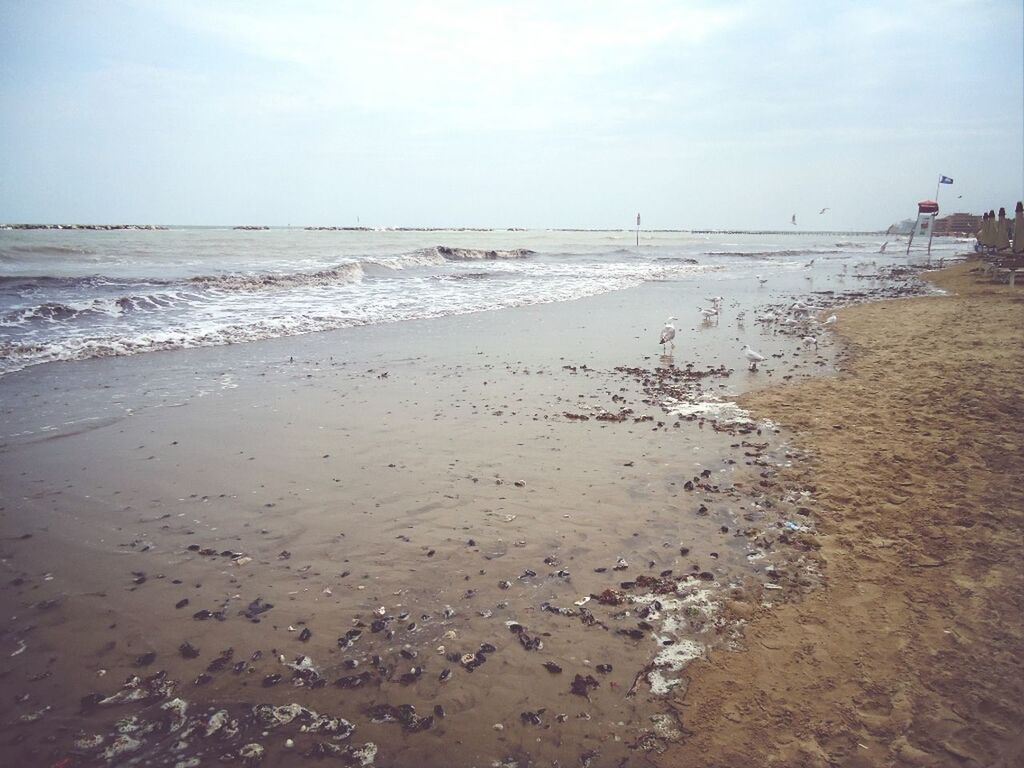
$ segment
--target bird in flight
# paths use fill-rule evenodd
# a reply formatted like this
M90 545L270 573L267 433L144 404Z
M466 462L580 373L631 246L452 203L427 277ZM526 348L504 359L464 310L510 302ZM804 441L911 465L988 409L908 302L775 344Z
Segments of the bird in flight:
M791 224L794 226L796 226L796 214L794 213L791 218Z
M831 209L827 207L823 207L819 212L819 215L821 215L830 210Z

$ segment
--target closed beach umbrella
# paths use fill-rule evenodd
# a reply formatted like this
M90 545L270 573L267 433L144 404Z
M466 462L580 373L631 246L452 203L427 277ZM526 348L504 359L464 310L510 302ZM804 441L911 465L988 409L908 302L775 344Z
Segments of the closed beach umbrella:
M1024 202L1018 201L1015 211L1014 227L1013 254L1024 254Z
M996 224L996 229L995 246L997 250L1008 250L1010 247L1010 242L1008 234L1008 223L1006 216L1005 208L1000 207L998 217Z
M976 236L979 249L983 249L985 247L986 243L988 223L988 215L985 211L982 218L981 224Z
M989 210L989 226L986 246L995 249L996 239L996 215L994 210Z

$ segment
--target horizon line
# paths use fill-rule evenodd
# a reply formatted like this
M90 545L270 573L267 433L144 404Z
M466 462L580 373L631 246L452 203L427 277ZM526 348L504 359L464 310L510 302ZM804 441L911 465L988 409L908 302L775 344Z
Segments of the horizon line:
M242 231L294 230L311 231L380 232L396 231L419 232L589 232L723 234L798 234L802 235L825 234L869 235L886 234L886 229L837 229L813 230L795 229L689 228L577 227L568 226L554 227L482 226L396 226L290 225L183 224L128 223L0 223L0 231L65 231L112 231L125 230L162 231L174 229L226 229Z

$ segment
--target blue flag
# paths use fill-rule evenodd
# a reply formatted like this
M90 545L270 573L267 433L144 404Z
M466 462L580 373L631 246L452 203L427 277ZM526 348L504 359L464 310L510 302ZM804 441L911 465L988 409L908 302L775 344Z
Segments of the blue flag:
M942 175L941 174L939 183L942 184L951 184L953 183L953 179L944 175Z

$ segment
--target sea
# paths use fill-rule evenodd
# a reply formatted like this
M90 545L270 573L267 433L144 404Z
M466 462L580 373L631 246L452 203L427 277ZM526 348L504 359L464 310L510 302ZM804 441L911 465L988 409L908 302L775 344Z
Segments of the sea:
M872 264L939 261L970 249L967 243L953 238L935 239L929 256L916 242L908 260L905 240L879 233L822 233L592 230L439 230L170 227L166 229L0 229L0 375L51 362L143 354L151 351L232 344L367 325L488 311L531 304L568 301L702 272L770 280L773 275L805 269L810 263L837 274Z

